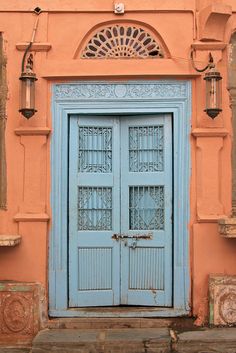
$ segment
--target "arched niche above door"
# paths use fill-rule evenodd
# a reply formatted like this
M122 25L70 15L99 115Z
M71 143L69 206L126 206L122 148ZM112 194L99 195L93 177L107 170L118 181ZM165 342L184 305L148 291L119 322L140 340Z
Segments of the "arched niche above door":
M74 59L114 59L133 58L137 59L156 58L167 58L170 56L167 48L162 38L154 29L139 22L130 21L125 22L117 21L115 22L111 22L96 26L88 32L75 52Z

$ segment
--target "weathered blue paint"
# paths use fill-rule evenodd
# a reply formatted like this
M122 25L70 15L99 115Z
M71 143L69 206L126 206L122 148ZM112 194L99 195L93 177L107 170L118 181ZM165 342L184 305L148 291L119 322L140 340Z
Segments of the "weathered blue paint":
M171 114L159 115L150 116L114 117L88 116L84 117L70 116L69 149L69 302L69 307L127 305L172 306L172 145ZM131 237L138 234L139 237L149 236L145 238L121 238L126 236ZM120 238L114 238L113 234L120 234Z
M190 174L189 159L189 139L191 110L190 106L191 96L190 81L145 81L135 82L131 81L123 83L93 83L89 82L64 84L57 84L53 86L53 127L51 160L52 164L52 193L51 198L53 214L52 221L52 229L50 239L50 272L49 277L50 316L103 316L111 317L113 314L107 313L100 313L95 309L91 312L78 308L72 310L68 309L68 273L67 256L68 252L67 241L67 229L68 201L67 188L68 182L67 178L68 164L68 119L71 114L88 115L94 114L99 115L115 115L173 113L173 141L174 183L173 187L174 201L174 223L173 228L174 234L173 279L173 308L144 310L143 312L133 310L114 314L116 316L176 316L188 313L189 291L188 238L189 200L189 178Z
M171 306L172 302L172 178L172 141L171 114L160 114L151 116L133 116L121 118L121 196L121 232L130 236L137 234L141 236L151 234L152 239L125 239L121 243L121 303L128 305Z
M86 306L106 306L118 305L120 301L119 287L120 261L120 244L112 238L113 233L119 233L120 208L119 195L120 175L119 171L120 145L120 133L117 118L106 118L100 117L98 121L95 117L78 117L71 115L70 120L69 187L69 307ZM101 154L105 147L105 141L109 144L107 153L111 159L104 160ZM104 140L102 134L106 134Z

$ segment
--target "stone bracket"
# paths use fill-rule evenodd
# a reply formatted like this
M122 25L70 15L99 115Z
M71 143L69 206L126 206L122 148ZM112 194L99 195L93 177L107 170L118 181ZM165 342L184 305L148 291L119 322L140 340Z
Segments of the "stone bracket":
M217 3L213 3L200 11L198 19L199 33L199 39L202 41L223 41L224 37L225 27L227 22L229 18L232 14L232 10L231 6L225 4Z

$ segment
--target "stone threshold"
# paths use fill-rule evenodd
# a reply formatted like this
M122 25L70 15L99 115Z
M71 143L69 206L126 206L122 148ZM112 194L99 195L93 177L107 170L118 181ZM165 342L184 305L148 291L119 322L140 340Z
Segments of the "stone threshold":
M56 319L52 319L47 322L45 326L50 329L107 329L140 328L159 328L163 327L166 328L170 327L173 323L173 319L167 319L157 318L153 319L147 318L58 318ZM192 319L187 319L187 322L191 325L193 321ZM175 321L182 320L177 318Z

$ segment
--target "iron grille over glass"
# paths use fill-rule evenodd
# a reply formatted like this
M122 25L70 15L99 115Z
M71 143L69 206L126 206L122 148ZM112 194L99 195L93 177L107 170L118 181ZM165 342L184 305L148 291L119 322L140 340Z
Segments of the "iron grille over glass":
M106 187L78 187L78 230L92 230L96 231L107 230L112 230L112 188Z
M78 158L79 172L84 173L108 173L112 172L112 128L102 127L87 127L83 126L79 128L79 147Z
M156 172L164 170L164 127L162 124L157 126L139 126L129 128L129 168L130 172Z
M129 188L129 228L132 230L164 230L164 186L133 186Z

